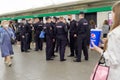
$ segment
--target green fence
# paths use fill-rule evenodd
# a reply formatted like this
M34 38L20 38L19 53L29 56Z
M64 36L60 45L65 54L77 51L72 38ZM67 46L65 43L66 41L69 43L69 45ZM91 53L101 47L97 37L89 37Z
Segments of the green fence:
M111 6L104 6L104 7L90 8L82 10L74 10L61 12L45 13L41 14L36 14L24 16L18 16L10 18L0 18L0 21L5 20L13 20L25 18L31 18L40 17L53 16L57 16L66 15L73 14L77 14L82 11L86 13L99 12L107 11L111 11L112 7L111 9Z

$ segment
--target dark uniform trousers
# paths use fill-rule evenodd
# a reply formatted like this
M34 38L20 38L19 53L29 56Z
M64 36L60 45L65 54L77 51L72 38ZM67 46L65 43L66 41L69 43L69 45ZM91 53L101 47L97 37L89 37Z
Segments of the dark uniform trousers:
M52 52L52 56L55 56L54 51L55 50L56 40L53 42L53 46L52 49L53 47Z
M46 34L46 59L51 59L53 52L53 39L52 39L48 36Z
M65 51L67 43L67 39L64 35L60 36L60 34L58 38L57 37L57 42L59 49L60 53L59 51L60 55L60 60L63 60L65 55Z
M72 56L76 55L77 57L77 38L74 37L74 34L70 33L70 46L71 56Z
M43 39L41 39L39 38L39 34L36 34L35 37L35 42L36 46L35 50L40 50L38 49L42 50L43 44Z
M42 38L40 38L40 50L43 50L43 45L44 39Z
M29 33L28 38L28 49L32 48L30 46L30 45L32 41L32 33Z
M58 52L58 43L56 38L55 45L55 52Z
M21 51L27 51L28 49L28 41L29 37L28 39L28 34L25 34L25 35L24 39L21 35Z
M77 60L80 61L81 61L81 57L82 51L82 49L86 60L87 58L88 60L88 55L87 42L86 36L81 34L82 35L78 35L78 37L77 41L78 39L77 43L79 44L78 47L78 53Z

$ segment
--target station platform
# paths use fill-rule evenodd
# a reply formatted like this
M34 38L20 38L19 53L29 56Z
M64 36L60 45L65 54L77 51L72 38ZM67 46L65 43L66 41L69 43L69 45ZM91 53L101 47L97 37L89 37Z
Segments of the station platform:
M46 61L45 58L45 47L43 51L41 51L35 52L33 47L31 51L30 49L30 53L21 53L20 50L20 46L18 45L14 45L13 48L15 53L12 61L13 63L12 67L8 67L4 64L4 60L0 57L0 80L89 80L89 79L94 67L100 56L100 55L94 52L90 51L89 52L89 57L90 55L89 61L85 61L82 57L82 61L81 63L77 63L73 62L74 58L71 58L67 57L68 54L69 56L70 51L68 47L66 48L66 57L64 57L68 60L64 62L61 62L59 61L59 53L55 53L58 57L57 57L52 61Z

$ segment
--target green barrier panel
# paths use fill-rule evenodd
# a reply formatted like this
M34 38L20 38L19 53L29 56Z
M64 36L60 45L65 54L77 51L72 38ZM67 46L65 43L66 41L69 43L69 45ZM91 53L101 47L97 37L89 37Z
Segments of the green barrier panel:
M74 10L61 12L48 13L40 14L31 15L23 16L19 16L12 18L0 18L0 21L5 20L12 20L26 18L31 18L40 17L53 16L59 16L73 14L77 14L81 11L82 11L86 13L97 12L110 11L112 10L111 6L105 6L105 7L91 8L86 9L82 10Z

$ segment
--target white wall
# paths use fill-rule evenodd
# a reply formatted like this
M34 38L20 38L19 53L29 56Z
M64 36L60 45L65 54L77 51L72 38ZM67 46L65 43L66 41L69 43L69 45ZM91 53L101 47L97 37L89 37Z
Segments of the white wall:
M104 20L108 20L108 13L111 11L106 11L108 12L97 12L97 27L101 29L103 25Z
M63 17L67 20L68 23L68 15L64 15ZM76 21L76 15L73 14L72 16L74 20L75 19Z

